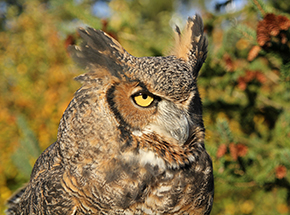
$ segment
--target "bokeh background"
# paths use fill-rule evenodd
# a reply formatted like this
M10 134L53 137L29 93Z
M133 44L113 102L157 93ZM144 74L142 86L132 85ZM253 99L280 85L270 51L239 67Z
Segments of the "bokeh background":
M156 1L144 0L71 0L64 1L54 0L0 0L0 214L4 214L5 204L10 195L28 181L33 164L42 151L56 140L58 124L63 112L76 91L81 86L72 78L84 72L75 66L66 50L68 46L79 42L79 36L76 31L77 27L91 26L105 31L119 41L128 52L136 56L156 56L169 53L174 44L173 29L175 24L184 27L187 17L198 13L202 15L209 42L207 59L200 74L198 83L204 107L204 120L206 128L206 148L213 159L215 182L215 197L212 215L250 214L257 215L290 214L290 62L290 1L280 0L204 0L160 0Z

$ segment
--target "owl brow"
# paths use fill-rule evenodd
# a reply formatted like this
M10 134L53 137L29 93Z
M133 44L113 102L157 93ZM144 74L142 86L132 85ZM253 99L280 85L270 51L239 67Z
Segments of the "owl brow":
M138 93L140 92L144 92L148 93L154 97L160 97L154 94L149 90L148 89L146 85L142 81L138 80L137 82L138 82L137 86L141 87L143 89L136 92Z
M161 99L161 96L157 95L153 93L149 90L148 89L145 84L141 81L138 81L138 85L136 85L142 88L142 90L140 90L135 93L134 94L142 92L144 92L148 93L158 101L162 100Z

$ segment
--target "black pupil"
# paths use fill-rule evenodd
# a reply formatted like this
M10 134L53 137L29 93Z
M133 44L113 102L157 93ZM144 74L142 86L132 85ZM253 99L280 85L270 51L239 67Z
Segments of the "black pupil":
M146 94L142 94L142 97L144 100L147 99L148 95Z

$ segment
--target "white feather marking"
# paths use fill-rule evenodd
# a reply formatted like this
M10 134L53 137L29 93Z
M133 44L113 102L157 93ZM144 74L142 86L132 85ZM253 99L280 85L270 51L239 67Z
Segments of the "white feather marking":
M194 156L193 155L189 155L188 158L191 162L195 162L196 160Z
M160 135L161 136L167 137L171 138L172 137L170 133L168 133L165 129L164 130L162 126L156 124L150 123L152 124L147 125L144 129L143 133L148 134L152 133L153 132L154 132Z
M143 207L142 210L145 214L153 214L153 211L151 209Z
M197 172L201 170L201 166L197 164L195 168L196 173Z
M167 192L171 190L172 189L172 185L168 186L160 186L158 190L158 192L162 193L163 192Z
M142 136L143 133L139 130L134 130L132 133L133 135L138 136Z
M161 169L165 170L166 167L165 162L163 159L158 156L153 152L151 151L147 151L141 150L139 151L140 155L140 161L141 165L145 166L147 164L154 166L158 166L159 169Z
M207 167L204 171L205 174L207 174L211 172L213 170L209 167Z
M172 179L174 176L174 174L172 172L166 171L166 177L164 178L168 179Z

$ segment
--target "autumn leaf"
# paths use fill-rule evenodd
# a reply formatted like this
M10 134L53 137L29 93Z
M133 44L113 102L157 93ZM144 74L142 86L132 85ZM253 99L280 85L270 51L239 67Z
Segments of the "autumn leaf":
M261 49L261 47L259 46L253 46L249 52L248 55L247 60L249 61L253 61L258 55Z
M261 22L260 20L257 26L257 41L260 46L264 46L265 44L271 40L271 37L269 33L266 25L266 21L265 20L261 20Z
M220 158L224 156L227 151L227 147L226 144L221 144L218 149L217 151L217 155L216 153L217 158Z
M277 166L279 167L276 167L275 171L276 175L276 178L281 179L285 177L287 173L287 170L285 166L281 165Z
M277 16L277 21L279 26L281 30L288 30L290 26L290 21L287 17L280 15Z
M277 36L279 34L280 30L276 17L274 14L270 13L271 14L267 14L264 18L265 27L267 28L268 33L272 36Z
M234 143L230 143L229 146L230 154L234 161L236 161L238 157L238 151L236 145Z
M238 144L236 145L237 151L237 153L239 157L243 157L247 154L248 150L248 147L243 144Z

